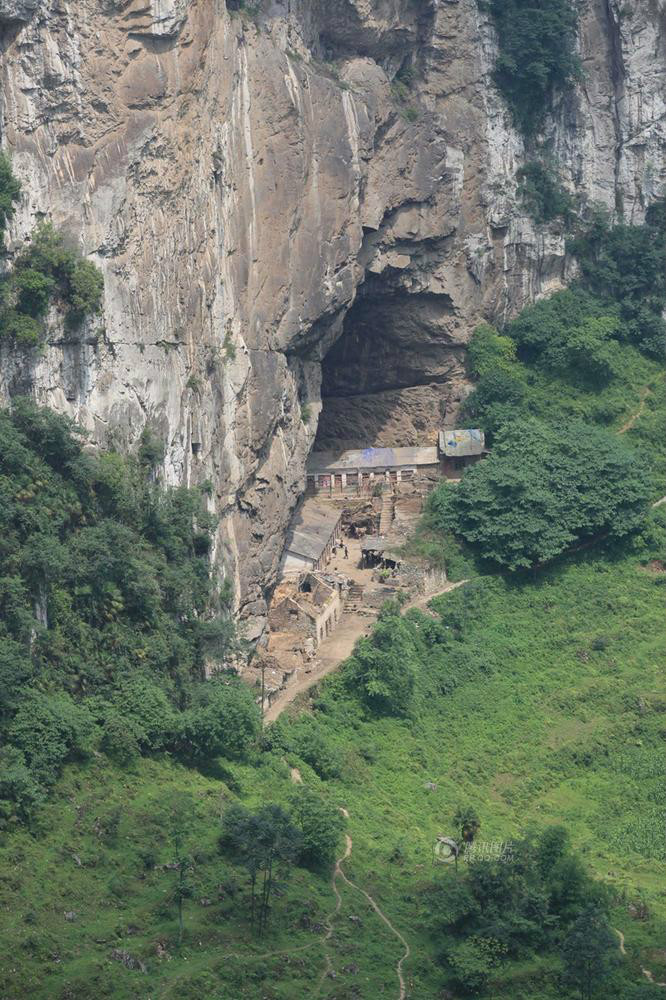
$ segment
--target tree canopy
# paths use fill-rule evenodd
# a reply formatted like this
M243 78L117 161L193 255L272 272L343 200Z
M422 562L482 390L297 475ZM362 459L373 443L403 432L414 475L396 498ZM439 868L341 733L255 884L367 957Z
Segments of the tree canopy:
M6 758L7 776L0 790L5 816L15 809L24 817L58 775L63 762L89 754L96 745L120 760L168 747L189 754L240 754L258 732L259 713L249 690L227 677L225 684L204 681L206 661L223 662L238 649L233 626L225 606L225 592L212 574L208 554L213 521L206 511L201 492L195 489L164 489L140 462L112 452L93 454L84 449L84 437L68 419L19 398L10 411L0 411L0 728L12 752Z
M639 527L650 498L650 481L644 465L635 452L610 432L578 421L561 426L550 426L534 419L523 419L504 426L496 435L492 455L468 471L457 488L442 484L431 496L429 509L441 531L451 531L472 545L486 558L511 570L547 562L579 542L604 534L617 539Z

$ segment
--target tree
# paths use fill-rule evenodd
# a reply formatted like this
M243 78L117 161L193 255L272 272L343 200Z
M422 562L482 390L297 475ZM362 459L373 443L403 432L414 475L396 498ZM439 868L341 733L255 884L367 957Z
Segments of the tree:
M298 857L301 850L301 836L285 811L275 804L267 804L254 813L237 804L228 808L223 817L220 844L221 850L231 850L248 872L251 886L251 926L255 928L257 901L257 885L260 879L259 893L258 932L263 935L267 925L270 909L270 901L276 878L280 871L286 873Z
M5 229L7 221L13 217L14 211L14 202L18 200L21 190L21 185L13 173L10 162L6 154L0 152L0 240L4 235Z
M246 752L259 735L261 720L260 711L249 688L238 680L216 679L198 689L195 706L182 714L180 723L179 746L183 752L196 758L205 758L221 754L232 757L240 756Z
M575 544L601 535L619 539L640 527L650 499L650 484L645 465L636 453L610 432L576 421L554 428L535 420L520 420L498 432L492 454L469 471L455 490L442 484L434 493L430 508L436 526L443 532L451 531L475 547L481 556L511 570L548 562Z
M474 808L468 804L457 808L453 818L456 825L460 828L462 839L467 843L472 843L476 836L480 828L480 820Z
M606 915L596 907L588 907L581 913L572 926L565 939L562 952L564 967L564 981L578 989L582 1000L591 1000L598 988L617 962L618 952L618 941L609 924Z
M499 370L512 372L516 361L516 343L510 337L499 334L496 329L485 322L476 327L468 346L468 356L471 373L477 377Z
M365 638L359 641L351 658L348 662L347 677L363 698L375 711L393 715L406 715L410 709L415 685L416 670L418 665L417 652L409 624L397 613L382 615L375 628L371 638Z
M339 810L326 801L322 796L312 789L302 786L292 796L291 810L294 821L301 834L301 850L300 859L303 864L317 868L333 862L344 824L343 818Z
M192 897L194 890L191 877L194 869L193 861L185 847L191 823L191 818L194 808L194 801L191 796L186 793L182 793L175 796L169 804L168 811L168 819L175 857L168 867L176 873L176 880L172 893L172 897L176 904L178 919L178 946L182 944L184 929L184 904L186 900Z
M601 301L579 288L561 291L522 310L519 316L506 327L506 332L518 346L520 357L533 363L537 366L576 379L581 377L587 381L606 382L616 371L616 354L612 343L620 337L622 325L618 309L614 304Z
M453 975L455 985L465 994L475 994L483 990L494 970L503 963L507 947L493 937L473 936L450 946L445 950L445 959Z

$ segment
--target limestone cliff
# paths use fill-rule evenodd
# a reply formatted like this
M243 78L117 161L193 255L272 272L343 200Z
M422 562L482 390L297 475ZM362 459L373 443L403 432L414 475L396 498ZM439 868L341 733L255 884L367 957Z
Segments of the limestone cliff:
M515 174L526 153L490 77L495 55L494 28L475 0L266 0L239 11L234 0L104 0L0 0L2 140L25 192L8 234L7 259L41 217L51 218L105 273L104 318L73 335L52 315L46 351L30 357L3 349L0 394L26 392L85 423L98 441L133 447L147 422L167 442L166 481L213 481L212 503L220 516L216 557L235 583L237 603L251 637L260 633L290 511L303 485L304 460L317 432L324 364L325 440L359 438L407 444L428 436L465 393L464 345L478 319L501 320L535 297L561 285L570 267L558 227L535 228L517 200ZM571 187L637 221L666 182L666 68L663 0L584 0L579 43L585 81L552 110L543 139ZM409 96L396 92L395 76L410 67Z

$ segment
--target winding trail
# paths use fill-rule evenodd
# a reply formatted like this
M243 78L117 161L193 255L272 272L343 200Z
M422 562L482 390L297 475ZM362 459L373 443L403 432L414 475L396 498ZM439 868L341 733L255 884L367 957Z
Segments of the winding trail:
M653 974L650 970L640 966L643 976L651 983L659 987L666 987L666 982L659 982L655 981ZM616 928L612 928L614 932L618 937L619 941L619 947L620 953L624 956L626 956L625 939L623 932Z
M647 397L652 393L648 386L644 386L640 391L639 400L639 406L637 410L619 429L618 434L623 434L633 428L633 427L644 411Z
M353 844L352 837L346 834L345 839L346 844L343 856L336 861L332 877L332 888L336 898L335 908L327 919L327 932L323 939L324 943L329 940L333 932L333 919L339 912L342 901L340 893L336 883L339 875L347 885L363 895L383 922L404 947L404 952L396 965L396 971L399 987L398 1000L406 1000L406 986L402 969L404 962L411 956L411 949L404 937L395 927L370 894L349 879L342 868L342 862L348 859L351 855ZM326 957L326 967L320 979L316 996L319 994L325 978L332 970L332 964L327 952ZM349 813L345 808L341 808L341 812L345 818L349 819Z

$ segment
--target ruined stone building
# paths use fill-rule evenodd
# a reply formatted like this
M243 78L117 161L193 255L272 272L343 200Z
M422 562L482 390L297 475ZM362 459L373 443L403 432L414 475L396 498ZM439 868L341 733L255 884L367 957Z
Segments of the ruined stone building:
M329 562L333 546L340 536L341 511L334 508L319 505L311 500L306 500L298 508L289 527L281 567L281 578L307 570L319 570Z

